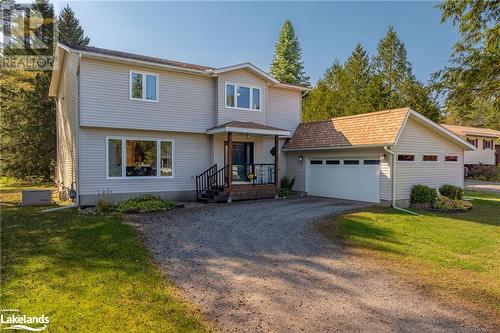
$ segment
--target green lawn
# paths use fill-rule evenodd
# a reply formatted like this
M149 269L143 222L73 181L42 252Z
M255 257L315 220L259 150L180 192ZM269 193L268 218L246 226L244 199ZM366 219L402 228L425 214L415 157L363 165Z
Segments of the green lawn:
M41 213L41 207L19 208L19 188L29 187L0 178L2 207L1 244L1 292L1 308L17 308L27 315L45 315L50 317L49 331L124 332L203 332L211 330L209 324L187 303L181 299L176 289L164 279L159 270L152 262L135 231L123 223L120 216L84 216L73 210L50 213Z
M350 213L320 224L320 231L328 237L341 235L355 252L373 259L394 273L418 285L433 295L472 309L486 316L500 313L500 200L496 194L467 192L467 196L478 198L473 200L474 208L468 213L444 214L422 212L422 217L414 216L391 209L378 207L359 212Z

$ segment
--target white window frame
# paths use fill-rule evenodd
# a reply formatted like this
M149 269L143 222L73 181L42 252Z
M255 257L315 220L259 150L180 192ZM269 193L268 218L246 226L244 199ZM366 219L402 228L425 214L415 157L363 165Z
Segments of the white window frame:
M248 111L252 111L261 112L262 110L262 103L263 105L262 96L262 91L263 91L262 87L243 84L239 84L231 82L225 82L224 89L225 108L232 109ZM250 108L245 108L237 107L238 103L237 102L238 97L237 96L238 87L249 88L250 90ZM229 106L227 103L227 86L230 85L234 86L234 106ZM253 102L253 89L258 89L259 91L259 109L256 109L252 108Z
M422 153L421 155L421 159L422 163L430 163L428 164L438 163L440 161L440 157L439 154L435 153ZM424 156L435 156L437 157L436 161L426 161L424 160Z
M137 101L141 101L157 103L159 100L159 74L150 72L146 72L138 70L130 70L129 73L129 96L130 100ZM132 75L133 73L138 74L142 74L142 88L143 86L142 93L142 98L136 98L132 96ZM149 99L146 98L146 87L147 75L156 77L156 98L155 100Z
M106 136L105 148L106 174L106 179L110 180L137 179L157 179L159 178L164 179L175 178L175 138L162 138L140 137L118 136ZM147 141L157 141L157 172L156 176L126 176L126 140ZM122 176L118 177L114 176L109 176L109 139L121 140L122 148ZM161 165L160 161L161 157L161 142L171 142L172 146L172 176L161 176Z
M460 159L460 158L459 154L450 153L448 154L444 154L443 157L443 162L445 163L449 163L454 164L459 163ZM449 156L456 156L457 158L457 160L455 161L446 161L446 157Z
M396 158L396 162L399 163L413 163L417 162L417 154L415 153L397 153ZM413 155L414 157L415 158L411 161L403 160L399 160L399 155Z

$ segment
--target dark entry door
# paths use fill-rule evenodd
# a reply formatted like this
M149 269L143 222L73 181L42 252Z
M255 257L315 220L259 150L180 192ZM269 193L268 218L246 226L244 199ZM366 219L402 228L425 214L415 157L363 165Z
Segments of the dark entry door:
M233 180L248 181L248 174L250 173L253 161L253 142L233 142L232 153L233 177Z

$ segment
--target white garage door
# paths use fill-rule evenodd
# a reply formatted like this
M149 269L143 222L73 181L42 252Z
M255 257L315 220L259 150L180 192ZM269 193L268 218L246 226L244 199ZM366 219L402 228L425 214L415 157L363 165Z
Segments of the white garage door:
M310 159L308 162L308 195L328 197L380 203L380 161L376 159L321 159Z

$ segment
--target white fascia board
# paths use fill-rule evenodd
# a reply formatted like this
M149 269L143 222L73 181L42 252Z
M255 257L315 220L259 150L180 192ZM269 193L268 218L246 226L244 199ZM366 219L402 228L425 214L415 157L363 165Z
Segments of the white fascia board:
M384 148L382 147L393 145L394 143L390 142L392 143L374 144L350 145L340 146L320 147L302 148L282 149L284 151L308 151L327 150L348 149L372 148Z
M213 72L217 74L240 69L244 69L246 68L251 70L262 76L273 83L274 84L279 84L279 82L273 77L264 71L252 64L247 62L248 63L245 63L234 65L218 68Z
M265 135L291 136L291 131L281 130L259 129L250 128L228 127L222 127L220 128L216 128L207 130L206 133L208 134L229 133L227 132L236 133L248 134Z

